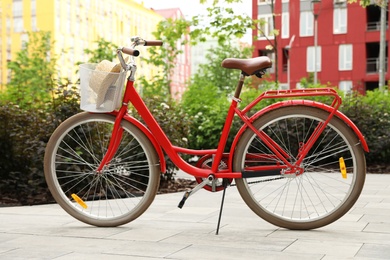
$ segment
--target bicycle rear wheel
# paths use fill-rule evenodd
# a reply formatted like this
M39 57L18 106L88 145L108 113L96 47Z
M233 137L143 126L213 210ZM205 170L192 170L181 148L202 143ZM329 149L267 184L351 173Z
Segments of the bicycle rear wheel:
M297 175L293 174L239 179L235 180L240 194L245 202L254 212L265 220L275 225L290 229L310 229L322 227L335 221L345 214L354 204L360 195L364 182L366 169L364 151L354 132L339 118L333 117L301 164L304 170L303 174ZM329 113L319 108L303 106L292 106L281 108L268 112L256 120L253 125L264 132L291 156L290 162L294 162L299 151L306 143L318 124L325 121ZM274 155L274 153L248 128L243 134L238 143L235 151L233 165L235 171L241 171L253 166L285 164ZM340 169L345 165L346 172Z
M80 113L63 122L55 131L47 144L44 161L46 182L55 200L65 211L80 221L97 226L116 226L128 223L141 215L151 204L157 192L160 178L159 163L158 157L153 146L145 135L136 127L126 121L122 121L123 134L121 142L115 155L110 162L100 173L96 171L108 147L114 123L115 117L103 114Z

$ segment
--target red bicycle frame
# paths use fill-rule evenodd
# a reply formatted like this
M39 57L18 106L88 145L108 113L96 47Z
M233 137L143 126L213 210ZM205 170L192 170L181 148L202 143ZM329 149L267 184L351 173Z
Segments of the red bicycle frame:
M217 149L201 150L196 150L188 149L172 145L172 144L147 107L140 96L134 88L134 81L130 76L128 79L121 108L117 111L110 113L116 117L108 150L101 163L97 171L101 171L106 164L108 164L114 155L120 143L123 130L121 127L121 120L127 120L134 124L144 132L151 141L160 157L161 171L165 173L165 160L163 151L166 153L175 165L185 172L196 177L206 178L212 174L215 178L235 178L250 177L272 175L279 175L283 169L284 174L299 174L304 171L300 166L302 161L333 116L339 117L353 129L359 138L365 150L368 151L368 146L362 134L354 124L338 110L341 103L341 99L335 90L327 88L266 91L248 105L242 110L238 109L239 97L245 76L241 75L239 83L236 93L231 102ZM275 142L263 131L255 128L252 124L258 117L271 110L284 106L292 106L294 105L301 105L314 107L318 107L329 112L328 118L323 122L318 125L310 138L303 146L297 156L298 160L293 164L288 160L289 156L286 151ZM227 169L217 169L223 156L228 156L224 152L229 133L235 113L244 123L236 136L231 147L232 152L235 148L237 143L244 130L250 128L267 146L283 164L252 167L241 172L233 172L231 163L233 158L233 152L228 153L229 162ZM330 96L334 98L330 106L310 100L287 100L276 103L265 108L259 111L249 118L247 114L252 108L262 100L270 98L284 98L313 97L315 96ZM214 158L211 169L204 169L195 167L183 160L179 153L194 155L212 155ZM141 117L144 121L147 127L135 119L127 115L128 106L131 102ZM268 155L263 155L264 159Z

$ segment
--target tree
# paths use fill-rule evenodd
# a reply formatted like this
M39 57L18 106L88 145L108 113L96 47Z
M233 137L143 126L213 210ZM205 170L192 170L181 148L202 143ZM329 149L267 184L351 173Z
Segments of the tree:
M192 122L189 140L189 144L191 148L200 149L213 148L217 147L222 128L225 122L226 113L229 106L228 95L234 91L239 78L239 71L222 68L220 64L226 57L247 58L251 56L252 49L232 46L226 42L221 42L218 46L210 50L206 56L206 62L200 66L199 70L193 77L188 89L183 95L182 104L184 109L192 118ZM248 78L247 83L251 80Z
M217 87L221 91L226 93L231 93L235 90L236 84L238 81L240 72L237 70L226 69L221 67L221 63L224 59L232 57L237 58L250 58L252 53L252 48L250 47L234 46L227 42L221 42L216 48L209 49L205 57L205 63L200 65L199 70L195 75L192 80L191 85L196 84L199 78L203 78L207 80L208 85L212 85Z
M275 74L275 81L278 82L278 46L278 39L279 29L275 28L269 33L275 37L271 40L264 32L264 28L268 27L267 22L263 19L253 19L247 15L236 15L233 9L228 7L222 7L218 0L213 0L213 7L208 9L208 19L211 19L210 26L206 29L211 31L213 36L218 38L220 40L228 40L232 37L241 38L247 29L256 29L261 35L267 39L275 56L274 60ZM271 9L273 26L275 23L275 19L277 15L274 12L274 8L275 0L268 1ZM241 0L224 0L228 3L242 2ZM254 36L254 40L258 39Z
M151 95L165 97L164 102L171 98L171 93L170 89L171 79L175 66L177 56L183 51L179 49L178 50L177 45L183 45L190 44L188 35L190 34L189 29L192 23L183 19L174 20L170 18L160 22L157 26L157 28L153 35L156 39L162 39L165 45L161 47L148 47L149 54L141 57L142 61L148 64L161 69L162 73L156 75L152 82L149 82L145 77L141 77L138 81L141 91L141 95L146 96Z
M21 51L17 53L16 59L8 63L8 67L11 71L11 80L6 86L5 93L2 94L2 99L10 101L18 105L22 108L36 107L51 100L51 90L53 89L54 81L56 58L51 51L51 47L52 45L50 32L42 32L36 32L28 33L28 41L23 43Z
M382 92L386 89L384 87L385 85L385 79L386 69L385 60L387 44L386 43L386 35L387 25L386 21L387 9L387 1L383 1L383 2L381 6L380 29L380 40L379 61L379 88Z
M85 53L90 55L88 62L93 63L98 63L103 60L107 60L111 61L115 59L117 46L116 46L111 42L107 41L103 38L99 38L95 43L97 44L97 48L93 49L85 49L84 51Z
M274 60L273 60L275 71L274 76L275 74L275 81L277 85L278 83L279 67L278 62L279 64L278 51L278 40L279 30L273 27L273 31L271 33L274 37L272 40L265 34L262 28L269 26L265 23L267 22L263 20L259 20L256 24L257 30L258 30L263 34L262 36L266 38L269 43L270 43L271 49L274 53ZM274 9L275 11L275 4L274 0L270 0L269 4L271 9L273 26L277 25L276 24L276 15Z
M157 39L161 39L164 43L164 47L151 47L147 49L150 53L149 58L142 58L143 61L153 66L162 67L163 75L158 75L153 79L153 83L148 82L147 78L142 78L138 81L141 82L140 87L143 95L155 94L170 97L170 90L169 86L171 82L171 77L175 63L177 57L182 51L177 48L177 44L183 45L188 44L194 45L200 42L206 41L207 36L217 39L219 43L227 46L232 43L232 39L235 40L243 37L247 29L253 28L257 22L246 15L236 15L233 9L225 5L223 7L217 3L220 1L214 0L211 7L207 9L209 13L205 16L198 16L194 17L190 20L179 19L175 20L169 19L163 21L158 24L157 29L152 35ZM240 2L240 0L225 0L226 3ZM208 2L205 0L199 0L202 4Z

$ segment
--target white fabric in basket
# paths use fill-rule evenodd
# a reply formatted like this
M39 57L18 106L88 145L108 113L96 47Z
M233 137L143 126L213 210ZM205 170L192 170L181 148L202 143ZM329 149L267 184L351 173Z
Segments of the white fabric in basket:
M118 78L121 68L121 64L116 64L107 60L104 60L97 64L94 73L93 71L89 83L90 87L94 90L97 95L96 108L99 108L103 103L107 92L110 86L114 84Z

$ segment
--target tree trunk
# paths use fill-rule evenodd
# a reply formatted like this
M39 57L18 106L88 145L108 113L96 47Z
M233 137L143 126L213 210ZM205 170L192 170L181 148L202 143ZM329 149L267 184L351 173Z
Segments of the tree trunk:
M380 40L379 61L379 90L384 91L386 83L385 81L386 67L385 61L386 59L386 52L385 52L387 47L386 38L386 33L387 25L386 21L387 7L387 1L383 1L381 8L380 25Z

